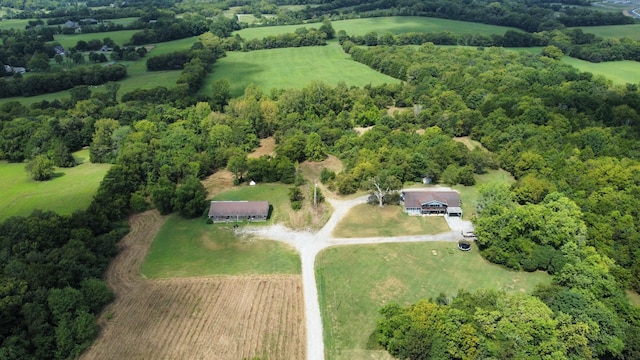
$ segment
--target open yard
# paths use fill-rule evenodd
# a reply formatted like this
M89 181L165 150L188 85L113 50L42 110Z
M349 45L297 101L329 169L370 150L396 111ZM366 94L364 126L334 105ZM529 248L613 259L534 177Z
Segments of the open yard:
M0 162L0 186L2 193L0 200L0 222L12 216L27 216L35 209L50 210L63 214L69 214L76 210L86 208L90 203L110 165L106 164L94 164L89 162L88 150L84 150L74 154L75 159L82 164L72 168L55 168L56 175L52 180L40 182L32 180L25 170L25 163L12 163Z
M300 260L296 251L285 244L274 241L257 241L241 239L235 235L232 223L226 224L207 224L203 218L188 220L182 218L177 215L172 215L165 223L151 245L150 249L140 270L143 275L149 278L169 278L216 275L263 274L300 274Z
M321 251L316 260L316 276L323 321L326 359L367 359L386 358L386 352L368 349L369 338L379 317L378 309L391 301L407 305L424 298L434 298L441 293L454 297L459 289L473 290L482 288L501 289L510 292L529 292L539 283L550 283L550 278L545 272L530 273L510 271L484 260L475 248L468 252L458 251L456 242L431 242L424 243L390 244L347 246L337 246Z
M385 206L381 208L376 205L360 204L351 209L347 215L340 221L333 232L333 236L339 238L366 237L387 237L392 236L436 234L448 231L450 230L443 216L428 216L424 217L407 215L403 210L401 206Z
M231 96L238 96L242 95L246 86L252 83L258 85L266 92L274 88L303 88L313 81L321 81L334 86L342 81L348 86L363 86L368 84L377 85L385 83L398 83L398 80L375 71L364 65L350 59L348 55L344 53L337 42L331 42L327 46L263 50L247 52L228 52L226 57L218 60L214 66L212 73L208 76L201 91L206 94L211 93L211 84L217 79L227 79L231 85Z

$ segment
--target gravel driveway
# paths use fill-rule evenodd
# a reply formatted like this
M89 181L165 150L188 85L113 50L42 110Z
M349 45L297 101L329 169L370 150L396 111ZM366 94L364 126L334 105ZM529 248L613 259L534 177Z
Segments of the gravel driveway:
M324 347L321 315L319 305L317 287L314 268L316 255L322 250L330 246L400 242L447 241L456 242L462 238L461 231L473 231L471 223L456 217L446 219L452 231L434 235L426 235L391 237L349 238L333 238L332 233L337 224L348 212L354 206L366 202L368 195L351 200L338 200L329 198L325 199L332 205L334 212L322 229L315 233L304 231L295 231L279 224L267 227L253 228L245 228L241 230L242 234L248 234L268 239L272 239L286 243L294 247L300 253L302 273L305 308L307 343L307 360L324 360Z

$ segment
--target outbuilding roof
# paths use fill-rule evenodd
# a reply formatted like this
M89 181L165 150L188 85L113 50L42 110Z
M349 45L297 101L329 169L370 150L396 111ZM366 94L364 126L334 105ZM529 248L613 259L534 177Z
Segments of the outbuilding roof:
M403 193L404 197L404 204L405 208L418 208L425 204L435 202L439 202L449 207L455 207L459 208L461 205L459 194L455 191L424 190L426 191L407 191Z
M268 201L212 201L210 206L209 217L224 216L252 216L257 215L264 216L268 216L269 210L269 205Z

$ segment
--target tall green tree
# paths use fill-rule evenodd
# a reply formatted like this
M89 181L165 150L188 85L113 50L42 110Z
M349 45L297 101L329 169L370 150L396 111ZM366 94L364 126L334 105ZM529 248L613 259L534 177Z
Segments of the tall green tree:
M197 177L192 176L186 179L185 179L183 183L178 185L175 193L175 197L172 202L174 210L178 211L183 216L187 218L194 218L202 215L206 207L206 203L207 191Z
M45 155L37 155L36 157L29 161L26 165L25 169L29 174L31 178L37 181L43 181L48 180L52 178L54 174L54 162Z

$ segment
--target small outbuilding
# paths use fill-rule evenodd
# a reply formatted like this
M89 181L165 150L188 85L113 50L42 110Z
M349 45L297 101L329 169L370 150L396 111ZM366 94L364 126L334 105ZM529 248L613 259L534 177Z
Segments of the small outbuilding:
M454 191L424 190L426 191L408 191L402 192L401 200L403 201L406 212L410 215L442 215L462 217L461 201L458 193Z
M269 214L269 201L212 201L209 209L208 217L214 222L228 222L251 221L267 221Z

